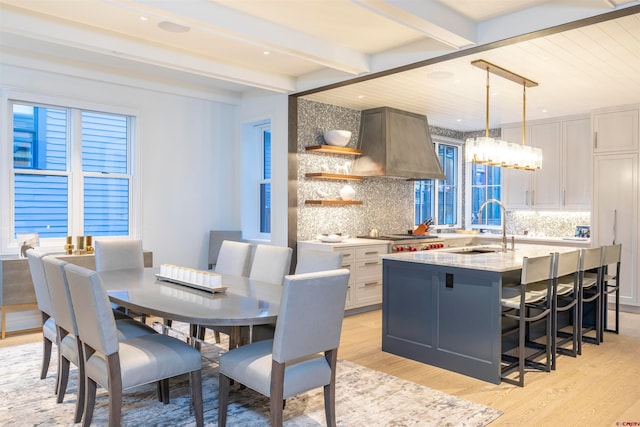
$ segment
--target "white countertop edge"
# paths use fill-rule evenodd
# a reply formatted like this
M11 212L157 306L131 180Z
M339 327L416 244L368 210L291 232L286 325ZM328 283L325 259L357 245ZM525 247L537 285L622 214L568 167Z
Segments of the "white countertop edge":
M515 246L517 250L513 251L488 253L484 254L457 254L452 252L461 248L451 248L447 249L387 254L380 256L382 259L425 264L442 267L443 266L467 269L499 272L503 272L521 269L524 257L533 257L546 255L553 252L567 252L579 248L567 246L553 246L520 244ZM496 245L477 245L464 248L471 248L479 246L485 247L489 246L493 247Z
M358 238L347 238L340 242L323 242L317 239L313 240L298 241L297 244L310 245L318 245L336 247L360 246L371 245L388 245L391 241L374 239Z

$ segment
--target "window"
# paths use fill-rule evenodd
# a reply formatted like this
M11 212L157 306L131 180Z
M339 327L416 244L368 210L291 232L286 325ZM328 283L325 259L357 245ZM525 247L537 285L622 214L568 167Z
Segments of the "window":
M459 184L460 158L459 154L460 145L452 141L447 143L444 139L435 141L435 146L446 180L426 180L416 181L414 186L415 196L415 223L418 224L428 218L433 218L433 224L437 226L450 225L457 225L460 221L460 189Z
M471 185L471 214L470 216L472 225L478 225L478 211L480 207L486 200L491 199L501 200L501 168L497 166L482 165L470 163ZM482 223L491 226L501 226L501 210L499 205L495 203L491 203L483 209L482 216L483 219Z
M70 235L115 236L127 236L131 234L131 200L132 178L130 161L131 155L133 116L21 102L11 102L13 124L13 152L12 187L10 191L13 202L12 220L14 237L19 233L38 233L40 239L59 238Z
M260 208L259 230L261 234L269 234L271 231L271 135L270 124L258 125L260 138L262 159L261 162L261 179L259 180Z

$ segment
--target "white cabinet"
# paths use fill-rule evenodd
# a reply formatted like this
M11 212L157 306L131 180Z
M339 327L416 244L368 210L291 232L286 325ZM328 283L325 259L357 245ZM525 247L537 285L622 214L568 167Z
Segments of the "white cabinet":
M561 189L560 175L561 145L561 122L552 122L532 125L527 127L527 144L542 149L543 155L543 165L541 170L535 171L528 171L512 169L504 169L505 196L506 206L511 209L555 209L559 208ZM521 126L508 128L503 128L503 139L509 142L516 142L521 141Z
M590 127L589 117L573 117L553 121L537 122L527 126L527 144L543 149L543 165L540 171L528 171L512 169L503 169L504 201L508 209L546 209L589 210L591 205L591 153L589 137ZM502 128L502 139L511 142L521 141L522 127L517 125Z
M567 210L591 210L592 180L592 148L590 136L590 121L589 117L562 121L562 168L561 172L562 180L561 207Z
M329 244L310 241L302 241L298 243L298 249L329 250L343 253L343 268L347 268L351 271L345 309L359 308L382 303L382 260L380 256L388 252L388 244L357 244L351 245L343 243L339 244Z
M638 153L598 155L594 156L594 202L592 236L595 245L606 245L621 243L622 247L620 293L620 303L630 305L640 305L638 274L637 267L640 260L638 254L639 222L638 211L639 207L638 160Z
M632 107L600 110L593 113L592 117L594 140L593 146L595 154L603 153L627 151L635 151L638 149L639 117L639 111L638 106Z

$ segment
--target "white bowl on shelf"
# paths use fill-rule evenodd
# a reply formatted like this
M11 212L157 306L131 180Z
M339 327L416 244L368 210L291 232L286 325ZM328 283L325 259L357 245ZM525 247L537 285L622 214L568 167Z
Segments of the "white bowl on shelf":
M332 130L323 132L323 136L326 142L330 145L343 147L347 145L351 137L352 133L351 131L343 130Z

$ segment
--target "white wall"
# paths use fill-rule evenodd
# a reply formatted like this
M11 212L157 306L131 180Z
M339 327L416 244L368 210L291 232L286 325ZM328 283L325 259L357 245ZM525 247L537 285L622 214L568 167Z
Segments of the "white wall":
M270 244L282 246L287 246L288 223L287 218L288 146L288 96L284 94L274 94L263 91L256 91L246 94L243 98L238 116L238 123L236 128L240 129L243 125L265 119L271 119L272 169L272 177L271 181L272 189L272 228ZM255 217L250 214L255 208L254 200L248 197L243 197L241 203L242 230L255 228L250 223ZM234 176L236 185L250 185L242 181L250 174L239 168ZM243 135L237 135L237 146L241 147L243 143ZM249 194L238 188L238 194ZM236 154L242 159L242 149ZM251 240L253 236L246 236ZM248 167L244 163L242 167Z
M175 87L170 91L136 87L128 78L125 84L117 84L118 76L113 76L112 82L105 82L105 72L95 73L100 78L92 79L92 71L84 72L85 78L12 65L0 63L0 89L4 89L107 105L120 106L138 111L140 169L136 175L140 179L141 201L141 230L138 230L145 249L153 251L155 267L166 262L197 268L207 268L208 231L213 228L222 229L239 227L239 205L238 190L231 178L240 170L238 157L234 146L238 139L237 130L237 105L204 99L206 94L201 97L193 96L193 90L184 91L185 95L174 94L180 89ZM2 181L8 177L8 170L1 170ZM8 119L5 113L1 118L2 128ZM151 86L141 81L140 86Z

